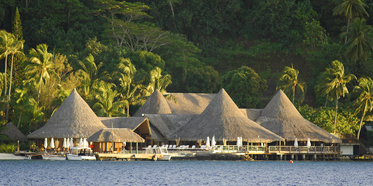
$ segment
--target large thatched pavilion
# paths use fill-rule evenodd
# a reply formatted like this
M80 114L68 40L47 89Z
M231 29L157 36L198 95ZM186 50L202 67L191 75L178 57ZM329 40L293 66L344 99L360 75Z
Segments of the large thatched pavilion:
M211 137L215 136L216 141L221 141L225 140L230 141L237 141L237 137L242 137L244 142L270 143L274 141L282 141L283 138L264 128L248 118L237 106L229 96L224 89L221 89L202 113L203 114L198 115L193 118L186 124L173 133L171 137L173 139L179 139L182 141L195 141L206 139L207 136Z
M267 105L261 112L260 116L256 120L256 122L265 128L284 138L287 141L293 143L295 138L302 143L306 144L308 137L312 143L341 143L340 139L329 133L316 125L305 119L304 119L285 94L280 89L275 96L271 100Z

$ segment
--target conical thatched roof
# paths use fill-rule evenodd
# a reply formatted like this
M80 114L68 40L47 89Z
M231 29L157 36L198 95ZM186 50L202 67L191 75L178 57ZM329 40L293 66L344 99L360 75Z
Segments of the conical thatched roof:
M259 117L261 112L264 109L254 109L240 108L240 111L245 115L251 120L254 121Z
M176 99L176 103L173 99L167 99L170 109L171 107L172 114L182 114L186 115L195 114L201 114L209 104L216 94L198 93L168 93L165 95L170 95L174 97Z
M223 88L220 91L213 99L203 112L203 113L195 117L189 122L173 134L172 133L172 138L176 139L179 138L183 141L196 141L200 139L206 139L207 136L215 136L216 141L222 141L223 138L229 141L236 141L238 137L242 137L243 141L254 142L265 142L280 141L284 139L260 126L251 120L241 112L237 106Z
M136 117L140 117L144 114L171 114L172 112L167 102L167 101L162 94L157 88L153 93L147 100L141 108L136 111L136 113L132 116Z
M307 137L312 141L321 141L327 143L341 143L341 140L307 120L302 117L301 115L288 98L281 89L272 99L267 105L261 113L260 117L255 121L260 125L282 137L289 141L294 141L296 137L298 141L307 141Z
M95 133L87 139L87 141L94 142L137 142L142 143L146 141L140 136L134 132L130 129L126 128L104 128Z
M25 135L15 126L10 122L4 126L7 128L0 133L3 134L4 134L8 136L10 141L11 141L15 142L19 140L20 141L27 141L27 139Z
M81 97L74 88L69 96L61 105L58 109L44 126L37 130L27 136L27 138L52 138L50 137L59 138L64 138L68 137L73 138L88 138L93 134L101 129L106 127L98 118L89 106Z

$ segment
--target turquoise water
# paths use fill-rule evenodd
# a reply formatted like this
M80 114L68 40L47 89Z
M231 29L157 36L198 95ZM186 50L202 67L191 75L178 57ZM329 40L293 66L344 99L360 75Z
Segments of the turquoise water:
M236 161L170 161L168 162L138 161L121 162L109 161L40 161L20 160L22 161L0 161L0 185L114 185L187 185L191 186L198 185L373 185L373 162L309 162L295 161L293 164L288 161L256 161L252 162Z

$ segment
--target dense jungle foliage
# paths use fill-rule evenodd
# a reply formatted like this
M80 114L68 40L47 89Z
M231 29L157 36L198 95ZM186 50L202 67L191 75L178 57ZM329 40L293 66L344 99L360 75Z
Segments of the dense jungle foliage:
M330 132L359 135L361 126L371 119L373 84L371 78L373 71L373 61L371 53L373 49L372 30L373 0L223 0L131 0L127 1L113 0L5 0L0 2L0 43L1 64L0 71L1 115L3 120L10 121L26 134L42 126L75 87L98 116L131 116L155 89L159 89L163 92L177 92L216 93L220 88L224 88L240 108L263 108L280 88L285 92L304 117Z

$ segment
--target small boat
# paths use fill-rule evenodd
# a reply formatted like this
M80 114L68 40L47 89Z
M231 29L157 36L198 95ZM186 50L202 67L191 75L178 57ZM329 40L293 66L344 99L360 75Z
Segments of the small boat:
M155 154L155 156L153 156L153 160L155 161L159 160L157 161L170 161L171 157L171 155L169 155L166 147L149 147L145 149L145 154Z
M62 155L48 154L43 154L41 155L43 160L48 160L57 161L66 160L66 157Z
M11 153L0 153L0 160L24 160L27 158L24 156L18 156Z
M66 154L66 159L69 160L74 160L78 161L87 160L96 160L96 156L92 154L91 149L86 147L70 147L70 153L68 154Z

